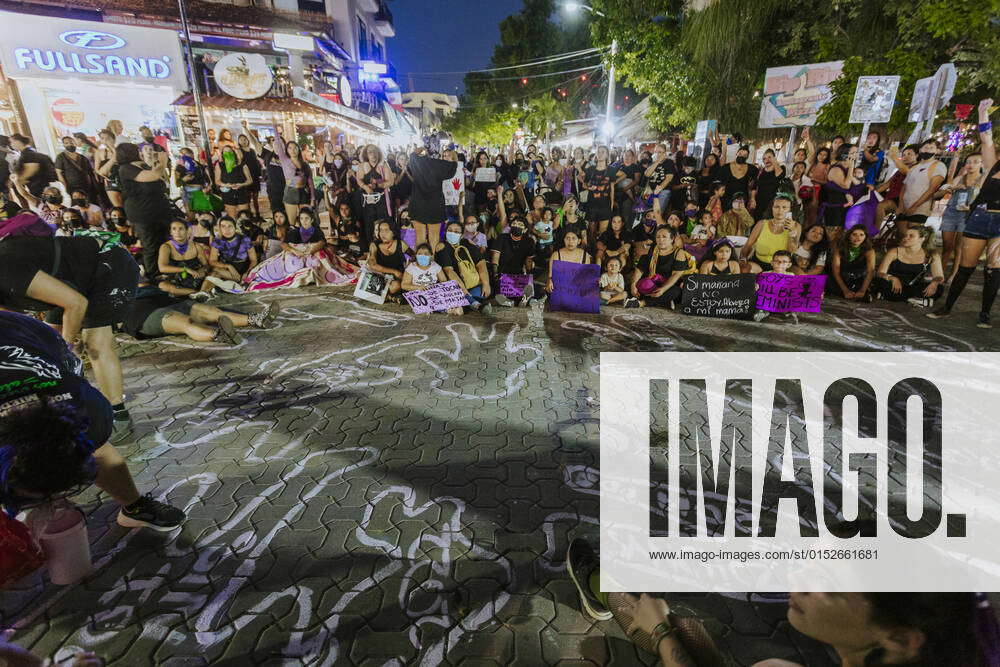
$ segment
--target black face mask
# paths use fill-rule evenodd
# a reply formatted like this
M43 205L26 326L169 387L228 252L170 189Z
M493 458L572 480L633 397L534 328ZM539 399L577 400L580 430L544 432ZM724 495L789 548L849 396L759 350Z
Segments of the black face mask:
M918 154L920 161L926 161L931 159L935 157L935 154L930 152L921 152Z
M61 204L63 200L62 195L50 195L43 198L47 203L54 204Z
M86 207L88 204L88 200L84 198L75 198L71 200L74 206L82 207Z
M116 226L120 226L122 227L126 226L125 220L120 218L111 218L111 223Z
M72 152L70 153L76 152L77 148L75 145L67 145L69 146L64 146L64 149L68 152Z
M512 228L510 233L512 238L516 240L522 238L524 230Z
M745 164L747 161L747 156L737 155L736 160L737 164Z

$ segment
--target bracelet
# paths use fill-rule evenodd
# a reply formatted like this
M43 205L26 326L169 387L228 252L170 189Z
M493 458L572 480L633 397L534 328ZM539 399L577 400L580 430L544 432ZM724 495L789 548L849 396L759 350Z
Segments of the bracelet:
M652 644L654 651L657 651L661 641L675 632L675 628L670 624L669 620L664 620L653 628L651 634Z
M992 121L988 121L978 125L978 131L981 133L990 131L992 128Z

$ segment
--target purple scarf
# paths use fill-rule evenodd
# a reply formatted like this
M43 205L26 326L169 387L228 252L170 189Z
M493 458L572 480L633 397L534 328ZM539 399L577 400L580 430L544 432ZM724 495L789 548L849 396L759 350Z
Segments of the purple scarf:
M299 234L300 238L303 243L310 243L312 238L317 228L314 226L308 228L300 227L299 230Z
M187 241L180 245L176 243L172 238L170 243L182 258L188 250L190 241Z
M250 246L249 239L240 234L236 234L228 240L223 237L219 236L212 242L212 246L217 249L221 258L227 262L239 262L247 259L249 246Z

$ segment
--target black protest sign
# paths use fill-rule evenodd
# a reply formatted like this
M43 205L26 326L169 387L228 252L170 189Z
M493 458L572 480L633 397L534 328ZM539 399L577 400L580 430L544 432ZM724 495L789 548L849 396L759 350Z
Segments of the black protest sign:
M693 274L686 277L682 294L681 310L683 314L730 319L749 319L754 311L756 278L752 274L718 275Z

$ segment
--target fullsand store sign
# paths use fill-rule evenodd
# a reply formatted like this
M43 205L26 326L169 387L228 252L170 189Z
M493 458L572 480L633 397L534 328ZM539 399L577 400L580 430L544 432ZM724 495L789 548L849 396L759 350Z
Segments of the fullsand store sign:
M0 12L0 24L12 28L0 46L0 60L7 75L12 78L80 79L97 82L136 83L170 86L181 91L187 87L177 34L173 31L82 21L73 21L5 12Z

